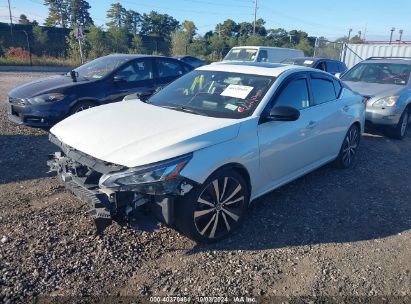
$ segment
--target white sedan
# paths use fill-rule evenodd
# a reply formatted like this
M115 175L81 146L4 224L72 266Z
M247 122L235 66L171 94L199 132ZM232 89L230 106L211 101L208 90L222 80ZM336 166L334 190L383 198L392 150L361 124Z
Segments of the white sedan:
M50 138L61 150L50 157L49 166L57 172L68 188L88 203L100 231L114 219L128 220L142 209L149 209L163 221L198 242L210 242L224 238L235 229L247 214L247 208L251 201L333 160L340 168L349 168L353 163L364 127L365 107L362 97L354 93L336 78L327 73L308 68L270 64L255 65L233 64L215 64L202 67L183 76L153 96L145 103L132 100L92 108L69 117L52 128Z

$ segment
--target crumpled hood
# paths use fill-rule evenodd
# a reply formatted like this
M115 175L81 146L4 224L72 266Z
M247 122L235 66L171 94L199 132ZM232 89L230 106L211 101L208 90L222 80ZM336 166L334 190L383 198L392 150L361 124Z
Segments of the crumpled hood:
M116 103L100 106L74 114L53 127L50 132L64 143L82 152L101 160L112 163L129 167L134 167L148 164L172 158L235 138L239 134L240 120L207 117L159 107L144 103L137 100L130 100Z
M381 84L363 82L359 82L345 81L343 82L350 87L353 91L365 96L380 97L380 98L388 96L392 96L399 95L401 91L406 87L401 85Z
M41 79L27 83L17 87L8 93L9 95L16 98L30 98L44 93L51 92L60 92L63 88L79 84L84 81L73 82L72 78L69 76L64 76L59 75Z

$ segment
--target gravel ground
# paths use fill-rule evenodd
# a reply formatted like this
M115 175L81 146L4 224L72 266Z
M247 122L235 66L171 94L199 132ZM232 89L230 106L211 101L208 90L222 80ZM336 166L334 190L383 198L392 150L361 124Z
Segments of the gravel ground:
M7 121L3 104L7 92L17 85L47 75L38 73L22 74L0 72L0 303L23 302L35 296L64 296L71 297L94 296L131 296L135 299L148 300L150 296L214 296L228 296L230 301L235 296L262 297L273 300L272 296L298 297L303 296L313 299L359 297L370 296L399 297L405 301L411 301L411 185L409 175L411 168L411 134L403 141L392 140L379 133L365 134L355 167L349 170L338 170L328 165L259 199L249 210L249 214L241 229L225 241L209 246L200 246L165 226L142 230L126 228L115 224L109 227L103 236L95 236L93 222L85 213L85 207L76 197L64 189L55 178L46 176L46 155L54 151L44 131L13 125ZM150 219L142 218L143 223L150 223Z

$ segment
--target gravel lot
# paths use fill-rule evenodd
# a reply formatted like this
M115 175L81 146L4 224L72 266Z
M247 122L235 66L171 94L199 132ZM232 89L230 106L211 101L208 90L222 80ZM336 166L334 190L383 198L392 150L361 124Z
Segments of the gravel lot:
M338 299L353 296L396 296L411 302L411 134L403 141L392 140L379 133L365 134L355 168L348 170L338 170L328 165L259 199L249 210L249 214L241 229L228 239L210 246L199 246L167 227L156 227L148 218L143 218L144 231L112 225L101 237L95 236L93 222L85 213L85 208L80 201L61 186L55 177L46 177L46 156L55 150L48 141L46 132L14 125L7 121L3 102L8 91L19 84L48 75L36 73L0 73L0 302L25 301L32 296L77 296L128 295L146 301L151 296L228 296L230 301L235 296L267 297L276 296L307 296L317 300L324 296L334 296Z

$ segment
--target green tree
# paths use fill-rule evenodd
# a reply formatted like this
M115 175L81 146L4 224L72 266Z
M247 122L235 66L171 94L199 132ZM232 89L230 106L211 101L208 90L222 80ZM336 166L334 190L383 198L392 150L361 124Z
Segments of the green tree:
M185 20L182 24L182 26L188 35L188 36L191 41L196 34L197 27L195 25L193 21L191 21Z
M350 43L356 44L360 44L365 42L363 41L365 40L361 39L359 35L357 35L353 36L350 40Z
M233 20L229 19L228 19L221 24L222 23L218 24L217 25L215 28L215 32L222 38L228 38L234 36L236 36L238 32L238 25Z
M172 33L177 30L179 26L179 22L171 16L167 14L160 14L152 10L149 14L143 14L142 26L141 30L142 34L155 36L162 37L169 39Z
M59 25L63 27L63 28L67 28L68 26L69 21L68 2L65 0L44 0L44 5L48 6L48 16L45 21L45 25L48 26L54 26Z
M267 35L268 45L279 47L280 47L288 43L288 33L285 29L281 28L276 28L278 29L271 29L267 30Z
M137 12L133 10L126 10L124 14L124 26L130 34L136 35L138 33L141 26L142 20L142 16Z
M256 34L257 35L251 35L248 39L247 37L246 42L245 44L247 45L260 46L264 46L266 41L264 37Z
M109 38L111 51L117 53L127 53L128 51L128 38L126 30L123 28L116 27L112 27L108 29L107 33Z
M223 56L223 53L226 47L224 40L218 37L219 36L215 34L209 37L210 52L209 57L210 61L212 61L221 60Z
M141 36L137 34L134 34L131 41L131 48L129 49L129 53L140 54L145 54L147 53L147 49L144 47L144 43Z
M172 55L182 55L187 53L188 51L188 47L190 39L190 35L189 33L184 31L178 30L173 33L171 37L172 53Z
M30 22L26 15L25 14L21 14L19 18L19 19L18 23L22 25L29 25L30 23Z
M43 30L40 26L36 25L32 27L32 30L34 39L34 43L33 48L36 53L44 52L44 51L46 48L48 41L48 35L47 31L43 31Z
M264 19L260 18L256 20L256 26L255 33L256 35L265 36L267 35L267 31L264 25L266 23Z
M93 23L93 21L91 17L90 18L89 10L91 7L87 1L83 0L69 0L68 9L69 18L71 26L76 25L85 26L94 24Z
M295 47L297 49L299 49L303 51L306 56L313 56L314 49L312 45L310 45L309 40L306 38L301 38L299 42Z
M199 57L203 57L203 58L210 53L208 40L204 37L202 37L201 36L193 39L192 44L191 42L188 48L188 53L194 56Z
M110 21L105 24L110 28L115 27L116 27L120 28L124 26L124 17L126 13L126 9L118 2L117 3L113 3L110 8L107 12L106 16Z
M107 46L109 44L107 40L106 33L101 29L103 28L96 26L92 25L88 27L89 32L86 34L84 39L86 42L89 50L88 51L87 58L90 59L94 59L108 54L109 50Z
M248 37L253 34L253 26L251 23L247 22L242 22L238 24L238 36L241 37Z

